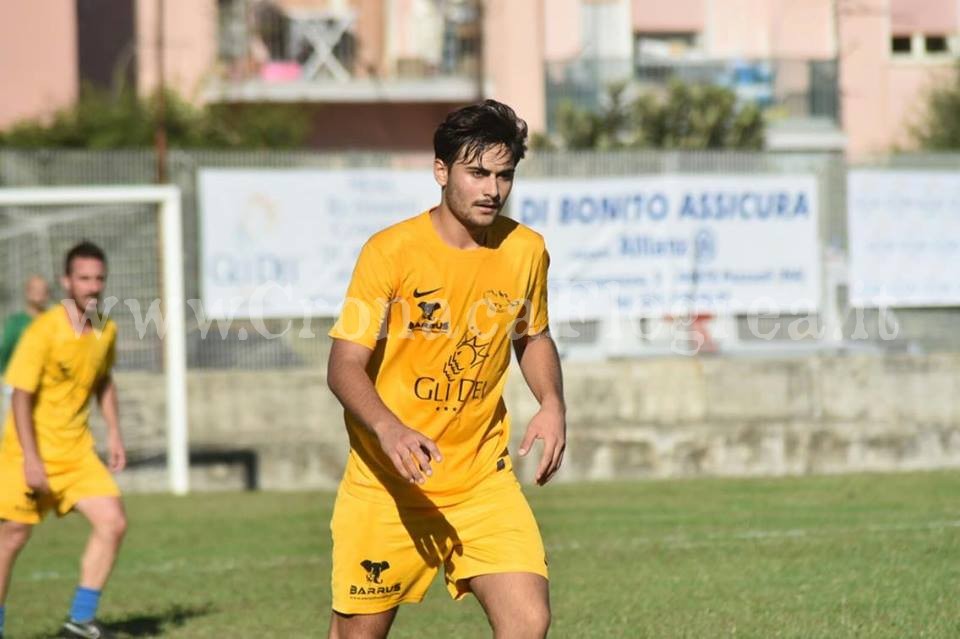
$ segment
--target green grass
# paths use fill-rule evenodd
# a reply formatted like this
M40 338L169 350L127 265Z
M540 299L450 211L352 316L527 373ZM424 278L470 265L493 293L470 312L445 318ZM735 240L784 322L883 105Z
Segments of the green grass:
M960 473L844 476L769 480L703 480L563 485L527 490L542 527L552 567L553 637L797 637L890 637L960 637ZM328 621L330 550L328 524L333 496L327 493L128 497L131 531L101 608L102 617L129 636L202 637L318 637ZM86 536L83 520L73 516L41 525L17 565L7 606L7 638L44 637L57 630L75 584L75 567ZM419 639L490 636L477 601L453 602L436 582L423 605L402 607L391 637Z

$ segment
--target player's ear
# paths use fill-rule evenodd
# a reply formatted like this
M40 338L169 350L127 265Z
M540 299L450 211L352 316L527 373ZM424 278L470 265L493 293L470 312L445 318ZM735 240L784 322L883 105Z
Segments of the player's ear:
M61 287L63 291L68 292L71 290L69 285L70 281L68 275L64 274L60 278Z
M447 184L449 177L448 168L445 162L439 158L435 158L433 168L435 180L441 188L444 188Z

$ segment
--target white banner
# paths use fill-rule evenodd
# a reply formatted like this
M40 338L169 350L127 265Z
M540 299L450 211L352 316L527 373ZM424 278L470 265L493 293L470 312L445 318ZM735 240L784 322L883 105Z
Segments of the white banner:
M374 233L437 204L440 190L429 170L360 169L352 170L267 170L203 169L198 176L202 247L202 304L207 318L275 318L336 315L341 304L361 245Z
M856 170L847 175L851 305L861 307L892 306L960 306L960 171L916 171Z
M821 303L820 253L817 226L818 214L817 183L814 176L710 175L684 175L597 179L519 179L511 196L514 217L544 234L551 257L551 317L556 320L597 319L614 315L659 317L691 312L716 314L773 312L800 313L816 311Z

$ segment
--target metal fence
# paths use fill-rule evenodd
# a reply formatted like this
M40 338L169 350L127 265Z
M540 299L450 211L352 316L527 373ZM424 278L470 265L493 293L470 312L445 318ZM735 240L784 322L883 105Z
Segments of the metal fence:
M60 273L62 255L70 243L84 237L103 242L112 262L108 294L139 302L141 315L159 295L159 257L156 221L150 206L118 208L114 206L0 210L0 262L8 273L0 285L0 313L5 315L19 308L22 282L30 271L53 277ZM821 243L826 260L846 255L846 163L841 155L828 153L626 152L535 153L522 162L519 177L548 176L574 177L688 174L813 174L819 185ZM959 350L960 336L953 330L960 315L957 308L901 308L885 315L848 306L846 286L824 287L824 308L837 308L844 340L828 344L815 338L795 339L787 330L790 318L823 327L821 316L783 318L777 323L747 315L716 319L714 328L733 347L722 350L739 353L780 354L821 349ZM200 299L200 245L196 187L200 167L328 168L430 168L431 155L420 153L210 152L176 151L170 154L169 175L183 192L186 299ZM244 322L208 326L188 311L188 363L191 368L232 368L255 369L323 366L330 345L325 332L333 321L329 318L296 319L282 339L266 339ZM150 184L155 176L154 154L148 151L0 151L0 187L73 185ZM558 333L562 352L571 358L580 354L638 356L663 353L668 344L655 336L655 320L631 320L637 330L609 350L597 345L608 344L609 327L594 322L566 325ZM127 369L157 370L162 360L159 339L139 339L135 313L123 303L113 310L123 334L118 365ZM892 157L870 164L900 167L952 169L960 165L957 156L918 155ZM288 320L266 320L267 329L276 333ZM896 339L880 339L895 329ZM756 338L758 327L766 338Z

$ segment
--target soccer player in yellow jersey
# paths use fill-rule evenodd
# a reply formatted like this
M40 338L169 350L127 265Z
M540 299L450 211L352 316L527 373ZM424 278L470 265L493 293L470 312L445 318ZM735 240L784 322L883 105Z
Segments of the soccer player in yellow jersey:
M0 619L14 561L37 523L52 508L60 517L76 509L89 521L93 529L81 562L79 584L61 636L92 638L107 636L95 619L97 606L125 533L126 519L116 482L96 454L88 422L89 400L95 394L107 426L110 469L118 473L127 463L118 421L118 395L110 373L115 359L116 325L98 314L99 301L106 281L106 258L100 247L84 241L67 252L62 287L68 297L36 318L25 331L6 371L5 382L15 389L0 452Z
M508 450L510 423L502 396L512 345L524 376L541 407L527 428L518 452L527 455L536 439L544 441L535 479L542 485L560 468L565 444L565 410L558 353L548 331L546 285L549 260L542 236L500 214L510 192L517 163L524 156L527 127L507 105L489 100L451 113L434 133L434 175L441 188L440 205L371 236L359 255L340 318L330 333L334 340L329 360L328 385L343 405L351 448L333 512L332 639L386 637L400 603L418 603L441 568L449 591L457 600L470 592L479 599L497 638L539 638L546 635L550 619L546 556L537 524L513 473Z

